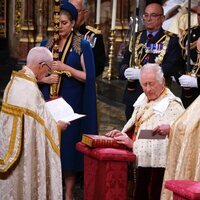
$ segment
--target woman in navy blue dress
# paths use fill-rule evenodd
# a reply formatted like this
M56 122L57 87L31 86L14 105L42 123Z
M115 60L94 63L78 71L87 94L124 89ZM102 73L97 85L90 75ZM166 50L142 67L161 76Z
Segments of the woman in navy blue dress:
M87 115L86 117L73 121L66 131L63 132L61 136L61 160L66 189L65 198L67 200L71 200L77 172L83 171L83 155L76 150L75 146L77 142L81 141L82 133L93 134L97 133L96 99L95 78L95 70L92 50L89 43L74 32L73 29L77 15L77 9L71 4L67 2L60 6L61 7L59 37L60 35L59 46L60 61L54 61L52 65L53 68L61 71L67 71L71 73L71 77L67 77L66 75L62 75L61 78L60 87L58 95L63 97L73 108L74 112ZM50 84L57 82L57 77L53 74L40 81L47 84L40 84L40 87L45 99L49 99ZM51 39L42 41L41 45L52 49L53 43Z

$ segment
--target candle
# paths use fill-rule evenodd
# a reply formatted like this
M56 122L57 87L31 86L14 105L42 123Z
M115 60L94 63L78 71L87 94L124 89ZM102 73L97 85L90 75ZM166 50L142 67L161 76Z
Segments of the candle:
M139 0L136 0L136 8L139 8Z
M113 0L112 14L112 21L111 26L111 30L115 30L116 16L117 4L117 0Z
M96 14L96 24L100 24L100 10L101 0L97 0Z

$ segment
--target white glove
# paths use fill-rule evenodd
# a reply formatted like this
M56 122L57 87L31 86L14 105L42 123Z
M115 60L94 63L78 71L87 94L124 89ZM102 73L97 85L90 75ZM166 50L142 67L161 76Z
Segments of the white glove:
M197 78L195 77L194 77L187 75L182 75L179 79L179 81L182 87L185 87L198 88Z
M124 75L127 79L131 80L135 80L139 79L140 71L140 69L136 69L132 67L128 68L127 68L124 73Z

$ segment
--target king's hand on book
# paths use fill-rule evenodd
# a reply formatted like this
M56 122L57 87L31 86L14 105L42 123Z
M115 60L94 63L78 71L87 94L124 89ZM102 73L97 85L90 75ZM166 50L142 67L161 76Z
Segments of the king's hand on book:
M115 129L105 134L107 136L114 138L114 140L116 140L118 144L122 144L131 149L132 149L133 144L133 140L125 133Z
M104 136L113 137L122 135L122 132L116 129L114 129L110 131L104 134L106 135Z
M131 149L132 149L133 145L133 140L129 137L127 137L129 136L125 133L120 134L122 135L114 136L114 139L118 142L116 143L122 144Z

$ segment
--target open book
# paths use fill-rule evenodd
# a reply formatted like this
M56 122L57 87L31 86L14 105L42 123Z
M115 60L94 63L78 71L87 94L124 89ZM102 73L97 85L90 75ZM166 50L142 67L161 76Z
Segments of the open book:
M60 121L59 120L66 122L69 122L80 118L85 116L86 115L74 113L74 111L70 105L61 97L58 98L54 99L47 102L46 101L46 105L48 109L56 121Z

